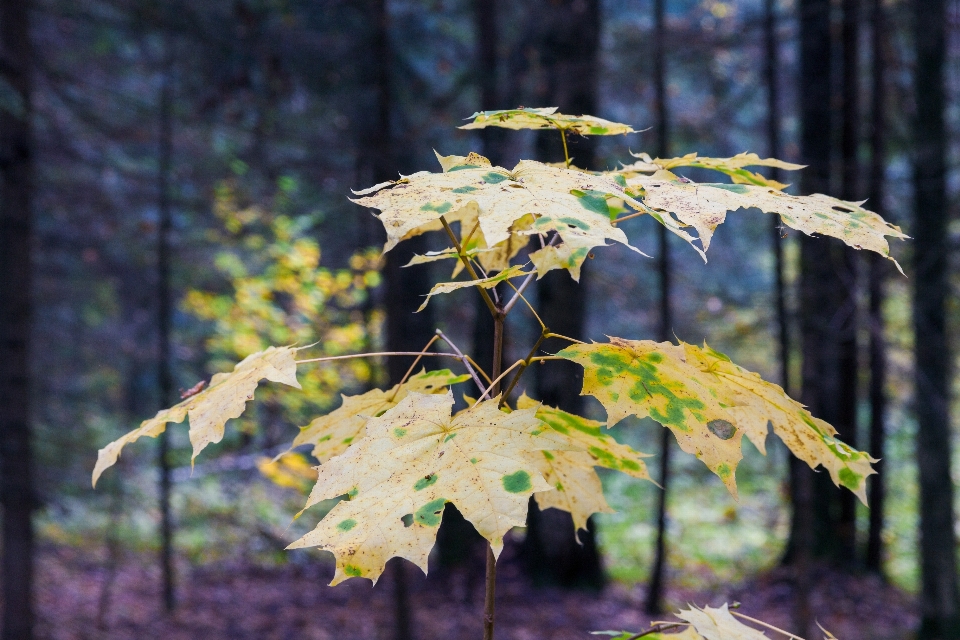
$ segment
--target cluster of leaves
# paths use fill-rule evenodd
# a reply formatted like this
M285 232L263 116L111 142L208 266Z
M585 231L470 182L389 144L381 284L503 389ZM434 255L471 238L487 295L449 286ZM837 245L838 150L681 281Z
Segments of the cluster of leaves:
M865 499L865 482L875 460L837 440L835 428L815 418L781 389L707 346L611 338L607 343L574 343L553 356L535 358L537 342L502 396L494 396L497 380L485 386L470 360L451 345L470 373L459 376L448 370L423 371L390 388L344 397L340 408L312 420L293 441L290 450L307 444L320 465L305 509L324 500L342 498L314 529L290 546L326 549L336 557L334 584L353 576L377 580L390 557L404 557L425 570L446 503L453 503L499 554L507 530L524 525L530 496L542 506L568 510L579 528L592 513L608 511L594 467L607 467L649 481L643 454L609 437L603 424L548 407L523 395L513 404L508 395L532 360L567 359L584 368L583 393L595 396L606 409L608 427L631 415L652 418L673 432L681 449L698 457L736 495L736 471L744 435L763 452L770 426L793 453L812 467L824 466L833 481ZM705 259L712 233L730 211L752 208L779 214L784 224L809 234L829 235L890 258L886 237L906 237L863 206L822 195L794 196L781 192L783 186L745 169L756 165L795 169L799 166L747 154L726 158L685 157L665 160L644 157L613 172L593 173L572 167L524 160L511 170L495 167L483 156L438 156L442 172L421 172L357 192L357 203L378 210L388 236L384 251L413 236L432 231L445 231L453 247L414 258L413 263L454 259L469 278L437 284L427 297L475 286L501 320L534 277L561 268L575 278L591 250L610 240L631 246L619 222L645 214L689 242ZM189 415L194 455L223 436L224 421L240 414L262 378L297 387L295 347L269 348L248 356L229 374L217 374L208 389L155 417L101 451L93 479L115 462L123 446L144 435L153 436ZM549 108L477 113L469 127L556 128L561 135L626 133L633 129L588 116L567 116ZM666 637L709 640L765 637L733 619L726 608L681 611L686 630ZM319 273L315 261L288 238L276 254L275 281L296 283L298 275ZM247 309L256 318L271 317L257 309L276 309L264 283L238 272L238 296L259 300ZM679 166L712 169L730 177L734 183L693 183L670 172ZM266 472L295 485L305 476L302 463L263 463ZM473 378L482 394L455 414L452 387ZM523 277L510 303L498 298L493 285ZM323 344L326 352L339 353L338 344ZM281 333L295 343L301 334ZM534 250L518 259L533 239Z

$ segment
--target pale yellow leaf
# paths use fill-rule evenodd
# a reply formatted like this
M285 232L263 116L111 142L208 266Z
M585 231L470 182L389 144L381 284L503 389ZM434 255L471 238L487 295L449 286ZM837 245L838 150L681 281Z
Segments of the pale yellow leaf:
M94 487L103 471L115 464L124 446L144 436L156 437L164 431L168 422L180 423L189 415L189 436L193 449L192 460L209 444L220 442L224 434L224 426L227 420L239 417L242 413L247 401L251 400L260 380L265 379L301 388L296 378L295 348L289 347L271 347L266 350L252 354L236 365L232 372L215 374L206 389L171 408L160 411L155 417L145 421L139 427L100 450L92 478Z
M548 108L522 108L507 110L477 112L471 116L472 122L458 128L465 129L477 129L493 126L517 130L554 128L583 135L615 135L635 132L631 126L625 124L613 122L593 116L587 115L576 116L558 113L556 107Z
M428 555L434 543L445 503L452 501L499 555L505 533L515 526L525 526L529 495L549 488L534 462L544 449L564 450L566 445L551 438L551 430L535 435L541 425L534 408L506 413L498 409L499 398L484 401L452 418L453 395L449 393L432 395L412 393L387 412L366 422L366 435L343 454L320 466L318 480L305 507L346 494L350 499L339 502L312 531L291 545L290 549L315 546L333 552L337 566L332 585L350 577L366 577L376 582L389 558L399 556L414 562L426 572Z
M308 425L303 427L291 445L291 450L305 444L313 445L312 455L322 463L346 450L350 444L364 435L364 428L367 420L395 406L411 392L427 394L445 393L450 386L471 379L467 374L457 375L446 369L430 371L422 370L419 374L413 375L403 385L396 385L386 391L375 389L356 396L342 396L342 405L330 413L316 418Z
M492 167L491 162L485 157L472 151L466 156L451 155L449 156L442 156L434 150L435 155L440 163L444 173L458 170L469 167Z
M597 246L606 246L605 242L596 244L594 240L587 238L571 238L568 242L563 242L558 245L549 245L530 254L529 258L537 270L538 280L551 270L558 269L567 269L574 280L579 282L581 266L588 256L591 249Z
M424 309L434 295L449 293L464 288L477 286L486 289L492 288L501 282L514 278L529 275L529 273L523 271L522 265L515 265L500 272L494 276L473 280L442 283L436 284L427 295L425 300L418 309L419 312Z
M740 622L729 612L727 603L718 608L706 607L702 609L694 606L680 611L675 614L680 619L690 623L705 640L769 640L768 636L761 632Z

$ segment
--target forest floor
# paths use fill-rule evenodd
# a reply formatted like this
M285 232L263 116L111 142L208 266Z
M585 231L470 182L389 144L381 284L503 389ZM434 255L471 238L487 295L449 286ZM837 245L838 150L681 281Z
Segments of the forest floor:
M103 555L69 547L44 546L38 562L38 637L51 640L122 639L284 640L289 639L394 639L394 579L392 564L375 589L365 580L351 580L335 588L326 586L333 572L330 564L318 561L269 566L233 561L215 561L200 567L180 566L179 606L172 616L162 614L158 573L154 556L125 552L113 571L106 570ZM589 630L641 630L650 620L643 613L644 588L612 584L600 595L582 592L532 588L519 574L516 563L505 557L498 579L497 606L498 640L587 640ZM810 603L820 623L842 640L905 640L916 623L914 598L873 578L818 571ZM408 563L406 567L411 624L417 640L479 638L482 606L482 575L423 576ZM670 591L667 598L672 608L691 603L717 606L724 602L742 601L742 612L788 629L793 596L788 575L780 569L745 583L707 591ZM478 584L472 593L464 587L467 583Z

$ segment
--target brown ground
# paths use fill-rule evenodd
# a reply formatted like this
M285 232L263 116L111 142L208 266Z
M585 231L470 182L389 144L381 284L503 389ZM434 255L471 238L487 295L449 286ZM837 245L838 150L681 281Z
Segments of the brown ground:
M335 588L325 586L333 572L329 566L314 561L268 568L223 561L200 568L181 567L180 604L173 616L162 615L159 603L159 579L152 556L125 556L117 571L103 620L98 623L107 573L102 559L71 548L44 548L38 566L38 637L45 639L171 639L230 640L394 639L394 579L390 570L373 590L365 580L351 580ZM590 640L590 629L643 629L649 618L642 614L643 589L612 585L601 596L548 589L531 590L507 561L498 579L497 640ZM842 640L905 640L916 623L912 598L872 577L850 577L821 573L812 595L812 607L822 624ZM411 616L417 640L480 638L481 588L471 597L464 588L465 576L425 579L412 565L407 565ZM669 599L674 606L690 603L718 605L725 601L742 601L742 612L788 628L793 594L783 574L772 573L749 584L730 586L725 592L670 592Z

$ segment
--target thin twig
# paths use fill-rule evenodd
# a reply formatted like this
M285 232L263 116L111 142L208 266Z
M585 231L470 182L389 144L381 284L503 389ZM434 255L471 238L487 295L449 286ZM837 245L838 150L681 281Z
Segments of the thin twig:
M514 376L501 397L501 405L503 404L518 382L521 376L527 368L532 360L536 352L545 339L548 334L548 331L545 326L540 336L524 360L524 363Z
M612 226L617 224L626 220L638 217L648 213L644 211L639 211L634 213L621 217L611 221Z
M435 339L439 338L445 341L451 349L460 356L462 362L469 373L477 385L481 392L485 390L485 386L470 363L468 359L458 347L439 329L437 329Z
M370 357L393 356L418 356L451 357L459 360L461 357L454 353L414 352L407 352L391 351L389 352L377 352L324 357L319 358L295 361L296 364L301 364L357 358Z
M659 624L647 630L629 637L627 640L637 640L642 637L683 626L688 626L689 623L682 623L679 622L675 623L671 623Z
M475 280L481 280L470 261L465 254L461 245L445 217L441 216L440 220L444 228L454 245L463 264L469 275ZM496 318L500 312L488 293L484 288L477 285L478 290L491 313Z
M730 611L731 614L738 617L759 625L783 635L792 640L805 640L801 637L793 634L757 619L735 611Z
M504 307L504 314L506 314L510 307L515 303L518 298L523 301L541 326L541 329L545 329L545 324L535 309L531 304L522 294L522 289L526 287L532 279L532 276L536 275L535 273L531 273L519 288L514 285L507 280L507 284L515 290L515 294L508 306Z
M546 338L556 338L566 340L572 343L581 344L586 344L585 342L572 338L563 335L550 332L546 336Z
M493 381L476 402L475 405L484 400L499 382L511 371L515 368L524 364L524 360L519 360L506 369L496 378Z
M406 372L400 381L396 386L394 391L387 400L387 402L392 402L402 386L407 380L423 356L439 337L439 336L434 335L423 348Z

